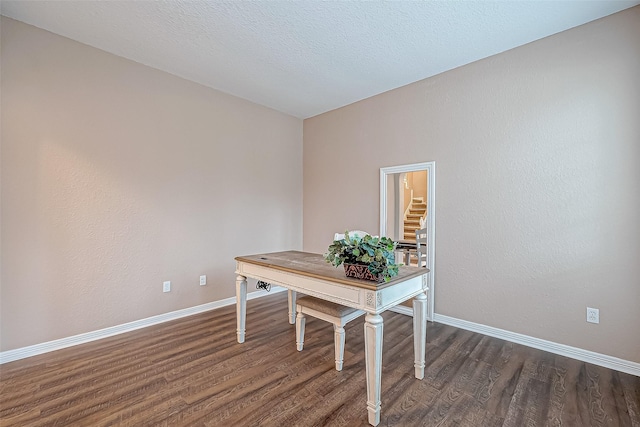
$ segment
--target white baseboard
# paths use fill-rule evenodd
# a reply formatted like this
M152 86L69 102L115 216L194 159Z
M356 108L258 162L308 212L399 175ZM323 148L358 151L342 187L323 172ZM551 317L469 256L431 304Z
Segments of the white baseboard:
M167 313L162 314L107 328L47 342L16 349L2 352L0 352L0 364L6 363L49 352L85 343L143 328L222 307L235 304L236 302L236 297L230 297L225 299ZM263 290L258 290L247 294L247 300L261 297L270 294ZM275 293L286 291L286 289L278 286L273 286L270 293Z
M602 354L574 347L524 335L460 319L438 314L436 313L433 320L434 321L489 336L549 352L607 368L637 376L640 376L640 363L633 362ZM397 306L390 309L391 311L410 316L413 316L413 311L411 307L405 306Z
M545 340L516 333L439 314L434 314L434 321L478 333L531 347L596 365L637 376L640 376L640 363L624 360L615 357Z
M439 314L434 314L434 321L467 330L475 332L582 361L640 377L640 363L625 360L614 357L537 338ZM163 314L103 329L56 340L4 352L0 352L0 364L6 363L25 358L85 343L192 315L222 307L235 304L236 298L232 297L226 299ZM389 310L405 315L413 316L413 308L399 305ZM268 295L267 291L255 291L247 295L248 300ZM274 285L270 293L277 293L287 290Z

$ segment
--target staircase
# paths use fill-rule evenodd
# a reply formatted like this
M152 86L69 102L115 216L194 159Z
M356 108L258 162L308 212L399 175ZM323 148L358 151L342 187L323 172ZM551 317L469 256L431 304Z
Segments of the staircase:
M412 198L411 202L405 214L404 225L404 240L411 241L415 241L415 231L422 228L421 225L421 221L423 222L426 216L426 211L427 207L425 202L420 198Z

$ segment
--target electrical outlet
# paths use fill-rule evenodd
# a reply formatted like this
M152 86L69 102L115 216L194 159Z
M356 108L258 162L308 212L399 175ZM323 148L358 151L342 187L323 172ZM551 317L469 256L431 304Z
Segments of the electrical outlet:
M163 284L163 292L170 292L171 288L171 282L169 281L164 281Z
M599 322L599 310L600 309L587 307L586 310L586 321L590 323L594 323L598 324Z
M206 275L201 275L200 278L200 285L202 286L206 285Z

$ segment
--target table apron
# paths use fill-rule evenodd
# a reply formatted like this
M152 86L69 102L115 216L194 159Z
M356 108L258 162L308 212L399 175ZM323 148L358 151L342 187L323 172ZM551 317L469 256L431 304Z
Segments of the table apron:
M249 263L237 262L236 274L263 281L305 294L313 296L347 306L363 310L373 314L378 314L394 306L427 290L426 275L416 277L394 285L377 290L373 290L346 285L290 272L284 271Z

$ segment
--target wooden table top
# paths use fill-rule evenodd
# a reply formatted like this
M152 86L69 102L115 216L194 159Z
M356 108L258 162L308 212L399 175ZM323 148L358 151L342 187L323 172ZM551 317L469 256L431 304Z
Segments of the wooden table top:
M428 273L429 269L407 266L400 266L398 275L394 277L388 282L377 283L372 281L363 280L346 277L342 266L337 268L325 261L321 254L312 253L297 251L284 251L280 252L242 256L235 257L236 261L248 263L272 268L277 270L299 274L328 281L367 289L378 290L406 280L415 277Z

